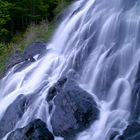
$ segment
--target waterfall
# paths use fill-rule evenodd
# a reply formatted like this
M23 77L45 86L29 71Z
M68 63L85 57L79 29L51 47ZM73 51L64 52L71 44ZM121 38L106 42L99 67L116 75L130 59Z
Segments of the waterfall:
M14 129L23 127L35 118L39 118L48 124L49 129L51 130L51 125L49 121L50 117L48 109L48 105L45 99L49 88L61 77L67 73L71 69L75 70L78 76L77 81L81 87L93 95L97 99L100 109L99 119L94 122L91 127L77 135L77 140L110 140L112 131L118 131L121 135L123 131L132 117L132 112L131 107L133 103L132 91L135 83L137 71L139 66L140 56L140 0L80 0L73 3L70 7L62 22L59 26L51 40L46 47L45 55L40 58L35 62L26 67L22 68L21 70L17 70L20 64L18 64L9 70L4 78L0 82L0 118L1 120L8 107L20 95L24 95L30 97L32 94L31 102L20 120L15 125Z

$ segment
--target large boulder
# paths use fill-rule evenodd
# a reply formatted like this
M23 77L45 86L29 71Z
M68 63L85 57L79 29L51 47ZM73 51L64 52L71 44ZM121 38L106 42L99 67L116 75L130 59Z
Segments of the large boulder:
M16 130L11 133L10 134L7 139L8 140L54 140L54 138L52 134L51 133L47 128L45 123L39 119L37 119L33 121L23 128L16 129Z
M11 105L10 104L3 116L1 120L0 121L0 139L4 136L14 128L17 122L23 115L26 109L26 100L27 102L26 96L22 95L19 95Z
M140 140L140 123L136 122L131 122L133 123L130 123L124 131L122 135L117 139L119 140Z
M65 77L63 77L51 88L50 89L47 96L47 101L50 103L54 102L53 103L53 107L50 108L54 111L52 111L51 123L53 132L57 136L61 136L65 138L68 138L75 135L77 133L87 128L97 119L99 114L99 110L95 101L93 97L86 91L81 88L76 81L72 79L68 79Z

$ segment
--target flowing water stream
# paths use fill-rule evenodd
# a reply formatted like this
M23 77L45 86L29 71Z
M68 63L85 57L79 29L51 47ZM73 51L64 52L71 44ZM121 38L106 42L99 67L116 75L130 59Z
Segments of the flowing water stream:
M48 104L45 100L48 89L54 83L63 75L67 73L70 69L74 69L77 73L79 75L78 82L84 89L88 91L97 98L97 101L100 107L100 115L98 120L92 124L92 126L87 130L79 134L76 140L110 140L110 138L112 131L117 131L121 133L126 127L131 116L131 111L130 107L132 103L132 99L131 95L140 58L140 0L80 0L73 3L70 7L64 19L56 31L51 41L46 47L46 54L35 62L19 71L15 72L18 65L14 66L0 82L0 119L2 118L8 106L21 94L29 96L31 94L35 94L32 104L27 109L22 117L15 126L15 129L24 126L34 118L40 118L49 124ZM49 125L49 129L51 129L51 125Z

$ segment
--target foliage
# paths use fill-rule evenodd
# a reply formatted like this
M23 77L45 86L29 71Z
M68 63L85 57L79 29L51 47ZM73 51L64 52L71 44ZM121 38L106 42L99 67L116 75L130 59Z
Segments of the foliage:
M18 35L14 37L12 41L13 41L15 47L19 47L17 48L21 50L21 51L24 50L25 46L26 47L35 41L40 40L48 40L48 39L52 34L54 27L54 25L47 22L48 21L43 21L39 24L31 24L26 30L23 34Z
M13 50L17 49L23 51L26 46L37 40L47 40L51 35L54 30L54 22L53 22L55 18L60 12L71 0L0 0L0 75L4 70L5 66L9 58L13 51Z
M1 39L0 40L3 41L3 38L8 34L8 30L5 28L7 27L5 27L8 22L8 20L9 22L11 18L10 15L10 11L9 11L12 6L13 5L7 2L3 2L5 1L0 0L0 37Z
M0 74L4 71L6 63L7 63L8 59L11 54L13 50L14 49L10 48L12 47L7 44L0 43Z
M12 42L8 44L2 43L0 43L0 74L4 71L6 63L7 63L7 61L11 55L14 50L17 49L21 51L22 53L24 49L24 48L31 44L33 42L39 40L46 40L50 37L52 33L54 28L53 25L54 24L51 24L46 21L43 21L39 24L32 24L27 28L25 32L21 34L21 33L13 37Z
M11 39L16 33L24 31L29 25L33 23L38 24L43 20L47 20L47 21L51 22L58 13L70 0L0 0L0 28L1 40L10 41ZM2 35L4 34L5 36Z

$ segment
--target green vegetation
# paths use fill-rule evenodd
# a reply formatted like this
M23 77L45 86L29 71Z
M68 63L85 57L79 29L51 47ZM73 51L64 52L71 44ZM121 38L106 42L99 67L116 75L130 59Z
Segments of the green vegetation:
M0 0L0 73L2 73L3 72L7 61L9 57L13 52L16 49L23 51L26 46L37 40L46 40L50 37L54 30L54 21L55 17L59 14L64 7L68 5L68 3L72 0Z
M52 22L54 18L64 7L66 5L71 1L69 0L0 0L0 41L5 41L3 42L11 41L11 40L15 34L25 31L26 28L31 24L38 24L43 20L47 20L48 22Z
M7 63L8 59L12 52L12 48L11 47L13 46L8 47L10 46L7 44L0 43L0 74L4 71L6 63Z
M10 10L12 6L10 3L2 1L3 0L0 0L0 40L2 40L7 36L9 32L7 28L6 27L7 23L11 20L10 13L9 9Z
M49 40L47 39L51 36L54 29L54 25L47 22L47 21L43 21L39 24L32 24L27 28L25 32L19 35L14 36L14 38L12 40L15 47L22 51L23 49L35 41L42 40Z

